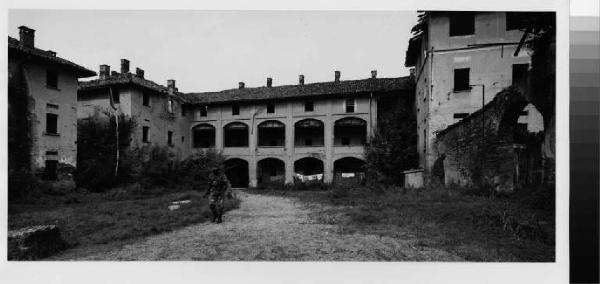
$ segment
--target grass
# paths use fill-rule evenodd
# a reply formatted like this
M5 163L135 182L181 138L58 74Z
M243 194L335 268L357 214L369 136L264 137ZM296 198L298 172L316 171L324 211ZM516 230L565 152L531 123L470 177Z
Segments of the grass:
M476 195L477 191L456 188L448 189L434 188L430 189L412 190L395 187L334 187L327 191L250 190L255 193L292 197L300 200L308 206L321 208L311 217L318 222L337 225L343 234L365 233L402 238L415 239L415 246L442 249L455 254L469 261L500 261L543 262L554 261L555 244L554 235L554 214L553 191L542 189L530 189L505 197Z
M15 202L10 203L8 207L8 224L9 230L40 224L54 224L59 226L63 238L72 246L102 244L155 234L168 231L196 223L206 222L211 216L207 199L202 197L202 193L191 191L178 191L162 188L154 188L150 190L144 190L136 184L124 187L117 188L104 193L76 193L63 196L41 196L33 201L19 203ZM171 211L167 208L172 201L190 199L191 203L181 205L179 209ZM226 210L237 208L239 204L239 199L226 200Z

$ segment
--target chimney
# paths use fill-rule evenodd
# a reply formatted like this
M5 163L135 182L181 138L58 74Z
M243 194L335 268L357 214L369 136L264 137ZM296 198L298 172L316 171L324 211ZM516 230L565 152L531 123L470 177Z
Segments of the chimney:
M122 74L129 73L129 65L130 61L126 59L121 59L121 72Z
M20 26L19 28L20 46L23 47L34 48L34 44L35 30L29 28L25 26Z
M267 87L272 87L272 78L268 77L267 80Z
M245 87L245 83L243 82L239 82L239 89L244 89Z
M136 75L141 78L144 78L144 70L136 67Z
M176 91L177 89L175 85L175 81L174 79L171 79L167 80L167 88L170 90L174 90Z
M99 79L107 79L109 77L110 73L110 66L105 64L101 65L100 64L99 71Z
M335 82L339 82L340 81L340 77L341 75L340 71L337 71L336 69L335 74Z
M53 56L56 57L56 52L51 50L46 51Z
M304 75L299 75L299 85L304 85Z
M377 78L377 70L372 70L371 73L371 78L373 79Z

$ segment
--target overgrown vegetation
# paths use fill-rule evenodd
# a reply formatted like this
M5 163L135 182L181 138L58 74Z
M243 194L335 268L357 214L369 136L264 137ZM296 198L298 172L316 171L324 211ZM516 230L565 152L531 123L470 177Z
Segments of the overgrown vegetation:
M402 171L416 167L418 162L417 143L417 127L415 118L413 112L406 103L398 103L392 111L381 112L378 122L377 130L365 149L367 178L372 182L390 184L403 184L403 176Z
M446 188L407 189L380 185L367 187L335 187L327 191L316 192L275 190L255 192L262 194L280 195L296 198L304 202L306 206L318 208L311 218L320 223L337 225L340 232L349 234L360 233L419 240L413 245L419 247L429 247L448 251L470 261L554 261L555 242L554 195L545 188L531 188L520 191L511 196L501 197L484 194L475 189L454 187Z
M208 207L208 200L196 191L188 191L172 192L164 188L156 187L150 190L142 187L138 184L132 184L127 186L115 188L101 193L79 192L63 196L42 196L34 202L24 203L10 203L8 207L8 230L39 224L57 224L64 238L71 246L101 244L164 232L196 223L206 222L210 217L210 211ZM172 201L183 200L190 199L192 203L184 204L177 210L170 211L168 207ZM230 210L238 207L240 202L238 198L226 200L225 209Z

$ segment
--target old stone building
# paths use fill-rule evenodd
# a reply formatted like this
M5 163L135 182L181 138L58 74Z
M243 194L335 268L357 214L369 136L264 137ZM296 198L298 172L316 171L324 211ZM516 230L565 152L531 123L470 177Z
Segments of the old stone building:
M427 176L431 171L439 155L434 148L434 141L438 132L467 117L493 100L497 93L509 86L514 85L522 89L524 85L531 60L527 50L523 48L515 56L515 52L523 34L514 24L514 14L501 12L454 12L432 11L423 13L413 31L415 36L410 40L405 63L406 67L413 67L416 81L415 106L418 125L418 139L419 163ZM543 131L543 122L538 111L531 104L526 106L518 119L519 126L533 132Z
M135 73L130 72L130 62L126 59L121 59L120 72L111 71L109 65L100 65L99 75L98 79L80 82L78 94L78 106L77 117L82 120L98 114L102 117L109 117L106 115L124 114L135 119L137 126L132 134L131 141L133 147L140 148L147 146L166 146L176 158L181 158L189 153L189 143L190 135L188 129L189 124L185 108L180 93L175 85L175 80L168 80L166 87L145 78L144 70L136 68Z
M376 71L372 71L370 79L342 81L340 72L336 70L334 82L305 84L303 75L299 76L298 85L274 86L271 78L267 78L266 87L247 88L241 81L238 88L216 92L196 93L182 93L177 91L172 80L166 88L144 78L143 71L139 70L134 74L129 73L129 61L122 60L121 73L109 72L108 66L102 64L99 79L81 83L79 93L79 118L85 118L110 107L109 89L118 97L116 104L122 113L137 117L138 125L134 140L137 147L147 145L171 146L181 160L195 152L212 150L222 153L226 158L227 173L235 187L255 186L261 183L291 183L295 181L316 179L331 182L336 174L340 178L360 175L364 161L364 147L377 124L378 110L384 111L388 105L398 102L412 104L413 85L409 77L397 78L377 78ZM379 101L387 101L379 108Z
M78 78L93 77L96 73L81 66L62 58L58 57L56 52L39 49L35 45L35 30L23 26L19 28L19 40L8 37L8 123L9 171L25 170L37 173L43 172L44 178L52 180L57 178L57 168L72 167L76 166L77 149L76 145L77 133L77 98Z

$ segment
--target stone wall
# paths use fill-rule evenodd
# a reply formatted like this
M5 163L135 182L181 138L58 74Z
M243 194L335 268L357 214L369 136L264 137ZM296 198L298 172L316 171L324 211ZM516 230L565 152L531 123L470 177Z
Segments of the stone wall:
M516 178L518 171L518 157L516 149L522 147L514 142L515 127L521 110L528 104L525 99L515 88L508 88L497 94L494 99L481 110L475 112L466 118L438 132L434 144L434 148L439 170L432 173L442 179L445 185L454 184L465 186L490 186L497 192L512 192L518 184Z

